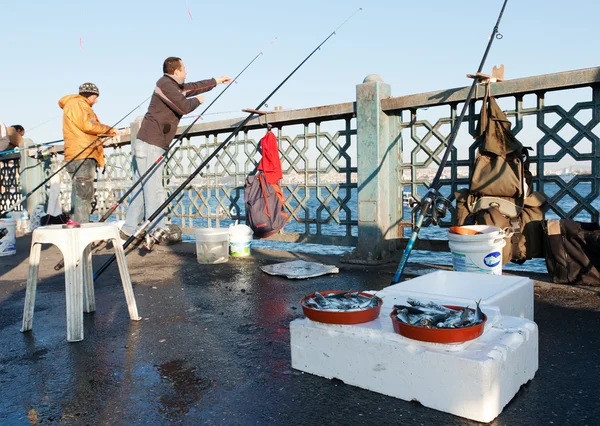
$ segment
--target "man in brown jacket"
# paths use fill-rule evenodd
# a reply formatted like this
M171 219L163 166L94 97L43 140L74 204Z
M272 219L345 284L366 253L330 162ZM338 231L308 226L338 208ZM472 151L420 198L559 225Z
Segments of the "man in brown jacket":
M72 178L71 207L71 219L80 223L88 223L91 210L91 206L94 195L94 178L97 166L104 168L104 151L102 145L103 140L102 136L119 136L121 132L101 123L91 107L97 102L99 94L98 86L90 82L82 84L79 88L79 94L67 95L59 100L59 105L63 110L63 132L65 161L70 161L66 168Z
M148 109L136 138L132 145L134 180L138 180L167 150L176 133L178 124L182 116L191 112L204 102L204 98L199 94L211 90L218 84L228 84L232 79L226 76L189 83L185 83L187 72L181 59L176 57L168 57L163 64L163 75L157 82ZM165 194L162 182L164 161L161 161L132 194L127 211L126 221L121 231L121 238L127 239L134 234L139 223L154 213L165 200ZM155 220L153 227L165 229L164 213Z

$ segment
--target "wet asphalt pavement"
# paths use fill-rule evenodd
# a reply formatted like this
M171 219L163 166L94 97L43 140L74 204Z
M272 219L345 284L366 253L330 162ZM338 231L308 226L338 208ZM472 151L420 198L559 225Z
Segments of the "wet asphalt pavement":
M43 249L32 333L20 334L30 238L20 237L17 256L0 257L0 425L55 424L108 424L112 425L161 424L339 424L470 425L474 422L411 403L290 369L289 322L303 316L297 301L305 294L318 290L347 289L379 289L388 285L396 265L370 268L341 264L339 258L300 256L305 259L340 265L340 274L298 281L266 275L257 266L287 260L294 254L267 252L248 259L235 259L220 265L197 264L191 243L168 249L160 248L142 257L136 250L127 256L141 321L130 322L116 266L111 266L96 283L96 313L85 315L85 340L78 343L67 343L63 274L51 269L61 256L55 248ZM573 288L537 282L535 290L535 319L540 329L540 367L534 380L525 385L492 425L600 424L600 288ZM94 256L96 268L107 258L107 254ZM414 264L409 271L417 275L424 271Z

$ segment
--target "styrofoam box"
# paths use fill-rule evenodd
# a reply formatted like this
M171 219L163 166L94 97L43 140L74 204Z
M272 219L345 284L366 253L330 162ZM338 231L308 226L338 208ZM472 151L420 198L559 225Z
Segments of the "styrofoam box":
M369 323L353 325L340 325L324 324L305 319L293 320L290 325L292 368L327 378L337 378L348 384L409 401L415 400L428 407L481 422L490 422L499 415L504 407L514 396L522 385L533 378L538 367L538 332L536 324L526 319L496 315L492 315L493 322L478 339L458 345L448 345L419 342L394 333L388 311L387 318L383 316Z
M533 283L531 279L524 277L448 271L438 271L387 287L376 293L385 300L381 311L383 315L388 315L391 311L394 304L405 304L407 296L424 302L433 301L446 304L475 307L475 301L481 300L481 307L497 307L502 315L524 318L534 321L534 309L533 304L534 298Z
M532 379L538 367L538 331L533 319L533 282L530 278L446 271L437 271L386 288L375 293L384 300L379 318L368 323L353 325L335 325L318 323L306 319L293 321L290 326L292 363L293 368L328 378L337 378L348 384L406 400L417 400L425 406L478 421L488 422L494 419L517 392L521 385ZM482 337L460 344L440 344L421 342L406 338L395 333L389 316L394 304L407 304L407 298L436 303L475 307L475 301L481 300L481 309L488 317Z

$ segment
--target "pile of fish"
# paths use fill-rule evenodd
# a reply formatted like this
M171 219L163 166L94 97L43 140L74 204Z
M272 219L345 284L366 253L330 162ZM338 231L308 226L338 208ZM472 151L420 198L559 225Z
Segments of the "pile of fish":
M318 292L314 292L314 297L306 298L304 301L304 305L310 308L326 311L352 311L370 309L378 306L379 298L375 296L370 297L362 295L357 291L353 292L349 291L350 292L332 293L324 295Z
M467 307L457 310L452 309L430 302L426 304L408 297L407 302L410 306L398 305L394 305L397 319L406 324L429 328L435 328L446 329L470 327L481 323L484 319L483 314L479 306L479 302L475 302L476 306L475 312Z

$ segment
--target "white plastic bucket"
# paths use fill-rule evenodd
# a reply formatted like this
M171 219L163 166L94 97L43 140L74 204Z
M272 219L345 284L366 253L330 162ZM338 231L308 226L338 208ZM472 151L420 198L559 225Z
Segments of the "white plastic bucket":
M7 256L16 254L16 228L17 220L10 218L5 219L0 219L0 229L4 228L8 231L6 235L0 239L0 256Z
M220 228L200 228L195 230L196 246L197 262L203 264L213 264L224 263L228 261L229 247L229 230Z
M253 238L253 232L251 228L245 225L231 225L229 229L229 245L230 253L232 257L243 257L251 255L251 242Z
M453 266L455 271L466 272L473 272L500 275L502 274L502 249L506 244L504 231L498 227L483 225L476 225L474 226L464 226L466 228L482 232L482 234L474 235L463 235L448 233L449 245L452 257Z

